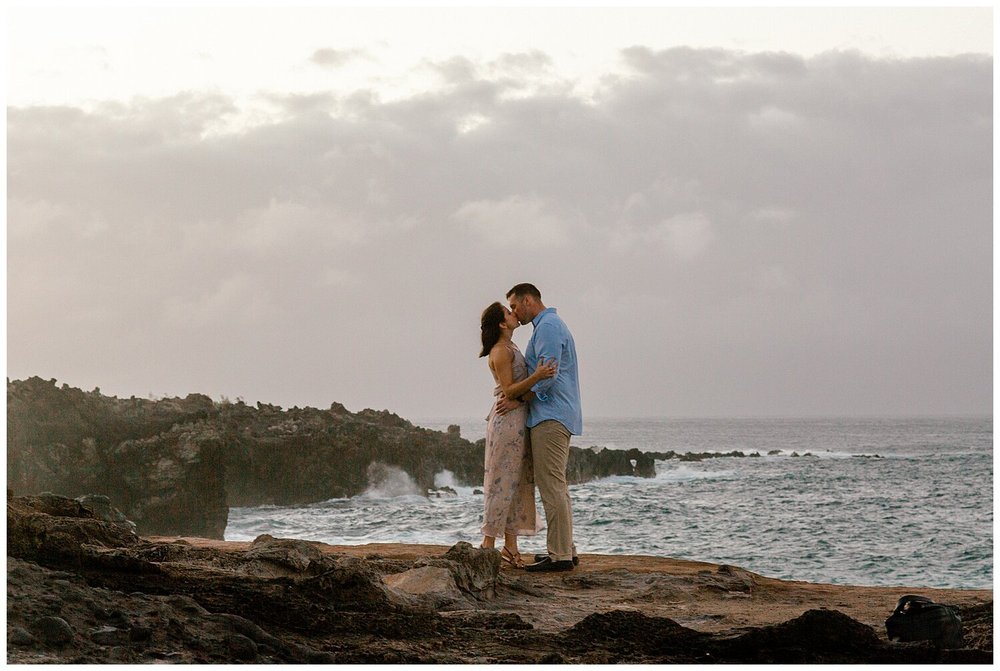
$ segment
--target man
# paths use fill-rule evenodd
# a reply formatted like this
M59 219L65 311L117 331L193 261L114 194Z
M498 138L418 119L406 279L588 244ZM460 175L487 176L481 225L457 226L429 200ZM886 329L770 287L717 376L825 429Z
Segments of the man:
M573 540L572 515L566 474L571 436L582 434L582 415L576 350L574 341L569 329L553 308L545 308L539 291L533 284L523 283L513 287L506 295L511 309L522 325L533 323L533 332L525 352L525 358L530 375L541 362L555 359L559 367L556 376L542 380L531 388L527 424L529 428L535 479L545 512L547 524L547 554L535 556L536 563L526 566L527 571L571 571L578 562Z

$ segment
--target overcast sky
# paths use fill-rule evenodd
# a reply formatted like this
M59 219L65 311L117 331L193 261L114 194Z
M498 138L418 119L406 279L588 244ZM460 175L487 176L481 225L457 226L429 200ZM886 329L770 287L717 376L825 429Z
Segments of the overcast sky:
M989 413L992 407L992 9L471 9L117 9L8 10L7 375L14 380L36 375L118 396L206 394L279 404L388 409L410 418L485 416L493 383L478 349L480 311L517 282L533 282L573 329L580 361L585 416L701 416ZM527 325L514 336L523 348L531 333Z

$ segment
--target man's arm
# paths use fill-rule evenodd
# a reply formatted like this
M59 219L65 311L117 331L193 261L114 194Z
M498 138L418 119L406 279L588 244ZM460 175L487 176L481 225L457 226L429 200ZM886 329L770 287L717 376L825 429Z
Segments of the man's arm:
M498 414L503 415L508 413L522 405L526 405L535 396L533 392L528 391L516 398L512 398L502 395L497 403L496 408Z
M555 324L549 323L541 323L533 334L534 344L534 350L537 356L537 362L554 361L558 364L560 363L564 340L561 329ZM555 376L538 381L531 389L539 400L544 401L548 400L548 394L560 373L558 369Z
M499 384L505 397L513 399L522 398L527 393L536 382L556 374L557 370L554 363L540 360L534 371L525 379L515 382L513 378L513 371L512 367L513 355L507 348L494 347L489 356Z

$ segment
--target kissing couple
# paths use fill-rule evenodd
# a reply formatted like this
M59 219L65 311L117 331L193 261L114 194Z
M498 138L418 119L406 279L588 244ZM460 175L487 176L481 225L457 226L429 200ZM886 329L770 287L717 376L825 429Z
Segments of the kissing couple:
M571 435L582 434L582 416L576 347L571 333L555 309L543 305L540 291L532 284L521 283L505 294L510 308L497 301L486 308L481 315L482 357L486 357L495 383L494 402L487 419L485 452L483 548L495 548L497 538L504 537L501 559L512 567L533 571L571 571L579 562L573 538L572 509L566 480ZM545 511L547 552L534 555L531 563L523 561L517 546L519 535L535 535L541 527L535 504L534 488L536 484ZM512 340L513 331L530 322L534 329L523 356Z

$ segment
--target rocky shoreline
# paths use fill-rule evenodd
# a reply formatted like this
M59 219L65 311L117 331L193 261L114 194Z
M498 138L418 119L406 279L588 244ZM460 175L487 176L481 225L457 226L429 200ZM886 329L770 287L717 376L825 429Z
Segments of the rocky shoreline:
M656 557L582 555L578 569L563 574L532 574L502 566L498 552L460 543L453 547L398 545L337 546L264 536L248 543L195 538L139 536L125 523L90 503L55 496L8 498L8 663L495 663L969 663L992 663L992 591L839 586L780 581L734 567ZM964 624L963 649L938 649L928 642L898 643L886 641L883 623L900 595L915 592L959 608Z
M223 539L230 508L269 505L302 505L358 495L400 470L419 492L432 492L437 475L446 471L461 485L482 486L485 443L463 440L456 425L443 432L419 427L387 410L363 410L354 414L336 402L327 409L281 407L260 403L253 407L242 402L216 401L202 394L156 400L136 398L121 399L35 377L7 382L7 487L20 495L52 493L73 498L93 494L110 498L144 535L180 535ZM722 457L761 457L760 453L703 453L650 452L571 446L567 475L571 485L611 476L654 477L656 460L696 461Z
M336 402L327 409L281 407L260 403L254 407L237 400L216 402L201 394L155 400L109 397L34 377L7 382L7 487L20 495L48 492L72 498L95 494L109 497L138 528L140 535L173 534L223 539L230 506L301 505L360 494L373 484L372 477L391 469L402 470L420 491L432 490L436 475L448 470L459 484L481 487L483 479L484 441L473 443L462 438L457 425L444 432L419 427L386 410L363 410L354 414ZM654 459L636 450L596 450L573 447L567 473L573 483L616 475L655 476Z

